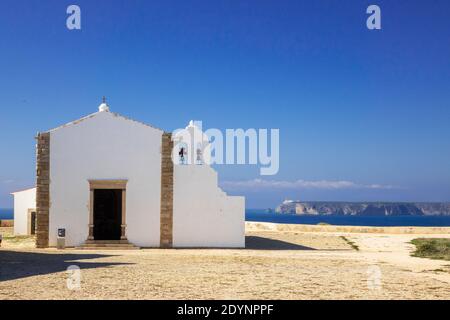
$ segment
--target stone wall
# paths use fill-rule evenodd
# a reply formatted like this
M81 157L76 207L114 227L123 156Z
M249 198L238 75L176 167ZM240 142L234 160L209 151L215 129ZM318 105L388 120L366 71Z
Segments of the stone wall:
M276 223L256 222L245 222L245 230L248 232L259 232L263 231L282 232L320 232L343 233L367 233L390 234L450 234L450 227L382 227L360 226L348 226L326 225L281 224Z
M173 244L173 174L174 170L172 158L173 141L172 140L171 133L164 133L162 136L162 147L161 180L161 201L160 224L160 246L163 248L171 248Z
M45 248L49 246L49 216L50 196L49 192L50 176L50 133L41 133L37 136L36 159L37 163L36 170L36 211L37 215L36 218L37 222L36 239L36 248Z

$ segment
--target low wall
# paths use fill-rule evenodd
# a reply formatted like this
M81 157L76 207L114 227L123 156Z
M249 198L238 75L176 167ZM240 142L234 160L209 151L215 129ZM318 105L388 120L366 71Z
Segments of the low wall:
M271 231L294 232L331 232L354 233L374 233L397 234L450 234L450 227L379 227L357 226L346 226L324 225L311 225L289 224L283 224L259 222L246 222L246 231Z
M13 227L14 225L14 220L0 220L0 227Z

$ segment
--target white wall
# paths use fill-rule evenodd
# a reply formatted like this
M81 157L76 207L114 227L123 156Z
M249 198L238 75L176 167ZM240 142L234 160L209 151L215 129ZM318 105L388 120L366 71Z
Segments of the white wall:
M35 210L36 206L36 188L30 189L13 193L14 199L14 235L28 235L28 213L29 209Z
M96 114L80 122L51 131L50 138L50 215L49 235L50 246L56 246L57 228L66 228L66 246L78 246L85 242L88 236L89 212L89 179L127 179L126 219L128 240L133 244L144 247L158 247L160 243L160 206L161 164L161 145L162 131L105 111Z
M174 165L174 200L173 243L174 247L245 247L245 197L229 197L218 186L218 180L217 173L207 165Z

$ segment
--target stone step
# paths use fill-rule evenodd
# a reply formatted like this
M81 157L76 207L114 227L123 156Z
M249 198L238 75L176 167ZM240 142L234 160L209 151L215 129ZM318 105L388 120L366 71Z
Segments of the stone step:
M96 244L82 244L81 247L134 247L134 245L129 243L123 244L116 243L118 244L110 243L102 243L98 244L98 243Z
M88 240L84 243L87 244L129 244L129 241L127 240Z
M77 248L77 249L88 250L136 250L140 249L140 248L131 243L128 242L128 240L87 240L85 243L78 247Z
M95 246L90 247L80 246L81 247L76 247L76 249L83 250L140 250L140 247L133 246L129 247L125 247L119 246L121 247L115 246L111 246L103 247Z

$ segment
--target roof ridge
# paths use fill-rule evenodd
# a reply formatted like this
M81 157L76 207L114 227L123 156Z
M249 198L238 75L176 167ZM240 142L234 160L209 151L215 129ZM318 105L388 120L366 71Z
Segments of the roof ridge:
M50 133L63 128L71 126L76 125L79 123L94 117L98 115L106 112L116 117L119 117L126 120L138 123L145 126L164 132L164 130L154 126L141 121L135 120L131 118L122 115L116 112L106 111L98 111L96 112L88 115L78 119L59 126L49 130L43 132L46 133Z
M12 195L14 194L23 192L27 191L38 188L35 186L33 187L32 187L25 189L18 190L10 193Z

